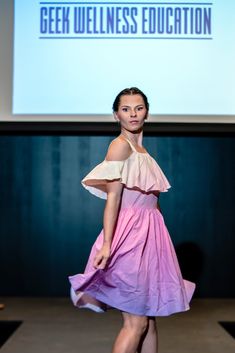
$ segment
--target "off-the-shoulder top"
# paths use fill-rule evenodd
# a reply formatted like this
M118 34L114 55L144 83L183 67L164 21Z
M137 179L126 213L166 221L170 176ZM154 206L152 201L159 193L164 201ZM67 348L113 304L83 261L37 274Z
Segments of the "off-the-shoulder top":
M107 195L106 186L108 182L118 180L128 188L138 189L146 192L155 191L166 192L171 187L166 177L157 162L147 153L138 152L127 138L126 140L130 145L133 152L127 159L119 161L109 161L105 159L87 174L81 181L82 185L92 194L103 199L107 199Z

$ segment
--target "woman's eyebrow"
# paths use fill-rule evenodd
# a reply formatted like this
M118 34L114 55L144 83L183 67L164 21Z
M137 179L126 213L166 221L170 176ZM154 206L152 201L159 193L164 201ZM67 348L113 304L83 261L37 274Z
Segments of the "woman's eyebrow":
M137 107L144 106L144 104L139 104L134 107ZM132 106L125 105L121 105L121 107L130 107Z

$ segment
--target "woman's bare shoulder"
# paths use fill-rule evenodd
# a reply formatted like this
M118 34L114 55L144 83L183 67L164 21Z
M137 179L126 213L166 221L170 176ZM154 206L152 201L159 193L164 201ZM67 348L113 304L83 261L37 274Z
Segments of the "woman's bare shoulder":
M106 160L115 161L119 161L127 159L130 155L131 155L132 151L129 144L128 143L122 136L119 136L112 140L108 148L108 150L105 158Z

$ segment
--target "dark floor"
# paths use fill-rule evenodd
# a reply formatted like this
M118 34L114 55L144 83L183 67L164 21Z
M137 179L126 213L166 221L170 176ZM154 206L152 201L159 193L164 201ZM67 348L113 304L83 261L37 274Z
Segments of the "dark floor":
M113 341L121 325L121 318L118 311L112 310L105 314L99 314L86 310L77 309L73 307L68 298L1 298L0 302L5 302L6 308L0 311L0 320L8 320L23 321L22 324L2 347L1 353L97 353L110 353ZM223 321L235 321L235 299L193 299L190 311L162 318L157 318L159 333L159 353L235 353L235 340L218 322Z

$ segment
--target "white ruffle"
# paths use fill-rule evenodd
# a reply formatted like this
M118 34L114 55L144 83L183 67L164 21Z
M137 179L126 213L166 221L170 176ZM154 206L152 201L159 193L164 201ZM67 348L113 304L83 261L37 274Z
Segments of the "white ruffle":
M166 192L171 187L168 181L160 167L154 159L149 154L143 153L137 153L133 152L126 160L120 161L107 161L106 159L95 167L89 174L85 176L81 182L84 187L92 194L103 199L107 199L107 195L106 186L109 181L120 180L122 184L127 185L125 187L139 189L145 192L154 191Z

